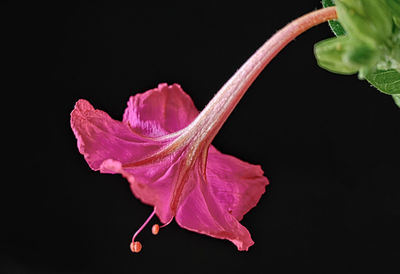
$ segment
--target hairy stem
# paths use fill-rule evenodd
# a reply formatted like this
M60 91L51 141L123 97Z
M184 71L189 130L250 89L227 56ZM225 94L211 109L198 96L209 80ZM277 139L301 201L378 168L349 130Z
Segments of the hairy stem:
M328 7L311 12L293 21L277 32L256 51L223 86L194 121L184 129L184 133L176 140L178 143L187 141L199 144L210 143L247 90L256 78L266 66L288 43L307 30L321 23L338 18L335 7ZM197 133L192 137L192 132Z

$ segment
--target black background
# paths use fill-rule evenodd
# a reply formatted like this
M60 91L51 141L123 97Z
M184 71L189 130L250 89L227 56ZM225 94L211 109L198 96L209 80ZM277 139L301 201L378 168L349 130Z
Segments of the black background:
M254 83L215 139L214 145L222 151L262 166L271 184L257 206L246 215L242 223L249 229L255 242L248 252L240 252L229 242L186 231L173 222L154 237L147 229L139 237L144 247L140 254L132 254L129 249L131 236L153 210L133 197L124 179L118 175L103 175L90 169L78 151L69 123L69 115L79 97L88 99L95 107L107 111L114 119L121 119L129 96L156 87L158 83L180 83L200 110L236 70L265 40L291 20L320 6L319 0L311 1L242 1L237 4L194 2L179 5L171 2L138 4L134 1L122 4L112 1L72 2L14 2L6 4L2 18L7 49L3 52L7 62L5 81L12 84L5 90L3 101L5 136L4 151L12 149L3 167L2 192L2 232L0 236L0 273L139 273L166 271L177 273L235 273L244 272L288 273L303 271L310 273L361 273L371 270L381 273L398 273L400 257L399 219L400 215L399 144L400 136L399 111L390 97L381 94L355 76L336 75L319 68L313 55L313 44L332 35L327 24L316 27L298 38L277 56Z

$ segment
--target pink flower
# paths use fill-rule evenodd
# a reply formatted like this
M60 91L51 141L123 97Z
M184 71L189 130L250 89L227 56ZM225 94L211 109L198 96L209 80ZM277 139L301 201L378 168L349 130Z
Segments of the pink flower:
M239 223L245 213L255 206L263 193L268 182L259 166L251 165L231 156L223 154L210 145L213 134L205 131L203 127L197 127L195 123L189 124L198 116L198 112L189 96L176 84L169 86L161 84L156 88L130 98L122 122L114 120L102 111L96 110L85 100L78 101L71 115L71 126L78 140L79 149L92 169L105 173L120 173L129 181L132 193L144 203L154 206L155 212L162 223L167 224L174 218L181 227L218 238L231 240L241 250L247 250L253 243L248 230Z
M308 14L294 21L278 32L261 47L235 74L218 92L201 113L197 111L191 99L177 84L170 86L162 84L155 89L130 97L122 122L114 120L103 111L94 109L87 100L79 100L71 114L71 125L77 139L79 149L92 169L105 173L120 173L127 179L135 196L145 203L154 207L154 211L134 235L131 244L132 251L139 252L142 245L134 239L155 214L165 226L174 218L181 227L217 238L231 240L239 250L247 250L254 243L247 229L239 223L245 213L255 206L264 192L268 181L260 167L246 163L234 157L220 153L210 143L251 84L263 69L282 48L298 35L311 27L323 22L336 18L335 8L326 8ZM158 234L158 224L152 230L154 234Z

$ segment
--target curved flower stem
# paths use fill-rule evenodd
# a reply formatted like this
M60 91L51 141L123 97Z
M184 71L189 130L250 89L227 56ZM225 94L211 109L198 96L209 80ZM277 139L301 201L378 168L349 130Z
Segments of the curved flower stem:
M199 115L184 131L177 142L186 141L194 142L200 145L203 142L210 144L210 143L249 87L266 66L288 43L310 28L324 22L337 18L336 7L330 7L317 10L307 14L293 21L276 33L255 52L225 84L218 92ZM190 133L196 132L195 137Z

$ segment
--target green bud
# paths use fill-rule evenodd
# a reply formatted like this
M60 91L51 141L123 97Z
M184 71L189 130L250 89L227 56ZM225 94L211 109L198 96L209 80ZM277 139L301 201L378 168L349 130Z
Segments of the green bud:
M392 32L393 23L392 18L392 14L385 0L336 0L335 3L336 3L339 21L349 35L372 46L378 44L385 43L390 36Z
M400 17L395 17L394 15L393 20L394 22L397 27L400 27Z
M346 35L328 39L318 42L314 47L314 51L318 64L323 68L327 70L335 73L346 74L354 74L359 70L360 66L351 62L348 62L347 52L353 47L353 41Z
M393 19L395 23L399 28L400 26L400 0L386 0L386 2L392 13L393 17Z
M391 11L394 16L400 17L400 0L386 0L386 2Z
M347 51L343 57L344 62L351 65L359 67L359 73L358 75L359 79L364 79L366 75L374 71L375 71L377 62L379 61L379 55L378 51L372 48L367 46L366 44L354 41L349 47Z
M366 45L366 44L354 42L349 46L348 50L344 55L343 57L345 62L346 62L355 66L365 66L370 67L375 66L379 58L379 56L378 52L374 49Z

